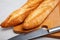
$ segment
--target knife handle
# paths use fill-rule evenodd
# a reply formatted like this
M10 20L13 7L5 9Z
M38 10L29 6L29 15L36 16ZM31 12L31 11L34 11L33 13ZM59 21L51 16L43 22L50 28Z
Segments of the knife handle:
M49 29L49 33L53 33L58 32L60 31L60 26L59 26Z

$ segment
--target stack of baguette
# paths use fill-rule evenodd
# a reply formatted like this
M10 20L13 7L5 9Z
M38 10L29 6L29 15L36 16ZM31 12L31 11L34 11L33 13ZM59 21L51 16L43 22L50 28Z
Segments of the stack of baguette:
M3 22L1 23L1 27L4 28L8 28L13 26L13 31L16 33L26 33L40 29L42 26L47 26L48 29L58 26L60 26L60 22L59 24L60 18L60 2L59 4L60 0L28 0L27 3L22 6L22 7L11 13L12 14L8 16L10 17L6 17L8 18ZM59 36L60 33L54 33L56 34L51 34L50 36L60 37L60 34Z

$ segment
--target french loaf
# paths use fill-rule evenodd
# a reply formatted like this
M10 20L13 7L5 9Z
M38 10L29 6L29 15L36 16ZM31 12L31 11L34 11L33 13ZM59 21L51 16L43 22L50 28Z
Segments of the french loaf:
M26 17L30 14L30 12L37 8L42 1L43 3L43 0L28 0L23 6L10 14L6 19L6 20L1 23L2 28L7 28L13 26L15 26L23 22Z

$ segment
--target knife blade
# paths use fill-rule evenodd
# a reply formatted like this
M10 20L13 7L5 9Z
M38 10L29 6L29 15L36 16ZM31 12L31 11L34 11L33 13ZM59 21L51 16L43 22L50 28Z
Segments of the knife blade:
M40 29L27 34L22 34L12 38L8 39L9 40L26 40L38 37L44 35L48 34L48 31L44 28L42 28Z
M44 36L45 35L53 33L60 31L60 26L47 30L45 29L47 28L42 28L32 32L27 34L22 34L9 39L7 40L27 40L32 39L38 37Z

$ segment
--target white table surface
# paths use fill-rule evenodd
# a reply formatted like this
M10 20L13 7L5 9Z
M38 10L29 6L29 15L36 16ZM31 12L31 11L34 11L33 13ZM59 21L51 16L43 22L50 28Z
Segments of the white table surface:
M0 23L4 21L9 14L23 5L27 0L0 0ZM12 28L10 29L4 29L0 27L0 40L6 40L17 35L19 34L15 34L12 30ZM60 40L58 39L50 38L44 37L40 38L36 40Z

